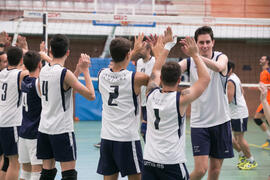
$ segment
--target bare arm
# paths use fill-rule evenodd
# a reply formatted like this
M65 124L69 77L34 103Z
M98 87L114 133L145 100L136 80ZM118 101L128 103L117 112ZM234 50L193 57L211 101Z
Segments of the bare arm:
M153 44L151 44L152 50L154 55L156 59L155 63L153 67L147 87L146 92L147 95L151 90L152 89L156 87L159 87L160 83L161 67L165 64L166 60L171 48L176 44L176 36L173 40L173 36L172 29L169 27L165 30L164 35L165 36L159 36L157 40L155 45ZM165 48L164 46L164 42L166 43Z
M187 69L187 59L185 59L181 61L180 60L179 64L181 68L181 72L184 73Z
M23 72L22 70L20 74L19 85L19 89L21 89L21 83L23 79L23 78L29 74L29 71L27 70L23 70Z
M267 94L268 90L267 86L266 86L262 83L260 83L259 89L261 92L260 99L263 106L264 114L265 115L268 122L269 124L270 122L270 107L267 100Z
M205 62L206 66L216 72L222 72L223 75L226 75L227 71L227 67L228 59L226 55L222 54L223 55L220 55L217 61L214 61L209 59L205 57L202 57L201 55L201 59Z
M181 42L184 46L183 47L193 59L197 67L198 79L191 87L184 90L183 90L181 95L180 102L181 106L180 107L180 112L182 116L185 113L186 109L189 104L200 96L207 87L210 81L210 77L207 68L205 64L202 60L199 55L199 51L194 39L189 37L187 37L183 40L181 40Z
M52 58L51 57L47 55L47 50L45 46L45 42L43 40L40 45L40 52L39 53L41 57L41 59L47 61L49 64L52 60Z
M94 89L90 75L89 70L90 57L89 56L85 54L81 54L81 57L79 61L79 66L77 66L81 71L84 75L85 79L85 86L81 83L79 81L73 73L69 70L68 69L64 80L64 88L71 87L76 91L89 100L94 100L95 98L95 93Z
M136 72L134 79L134 87L135 93L136 95L140 94L140 90L141 86L146 86L149 80L149 76L144 73L140 72Z
M233 82L229 81L228 80L227 87L227 94L229 103L231 103L233 100L235 92L235 86Z

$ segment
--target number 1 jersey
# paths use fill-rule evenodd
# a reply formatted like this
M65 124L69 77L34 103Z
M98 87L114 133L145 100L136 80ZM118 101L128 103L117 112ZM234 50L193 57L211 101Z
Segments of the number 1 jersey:
M138 108L138 104L137 97L134 91L134 79L135 73L127 70L122 70L119 72L113 72L111 69L107 68L100 71L98 79L99 81L99 90L101 94L103 103L102 116L102 121L101 138L109 140L118 141L134 141L140 139L138 131L139 125Z

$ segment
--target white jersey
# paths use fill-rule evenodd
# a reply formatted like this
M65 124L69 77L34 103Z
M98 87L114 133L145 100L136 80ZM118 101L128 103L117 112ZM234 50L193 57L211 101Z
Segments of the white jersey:
M7 67L0 72L0 127L9 127L20 126L22 122L22 115L21 96L21 92L19 88L19 83L20 75L21 71L17 69L12 69L8 70Z
M52 65L46 64L41 70L39 77L40 82L41 98L42 105L41 118L39 127L39 131L43 133L50 134L60 134L68 132L74 132L73 121L73 105L72 92L72 88L66 91L63 88L64 79L67 71L67 69L58 64Z
M138 104L138 99L134 91L134 79L135 73L127 70L122 70L119 72L112 72L112 70L108 68L101 70L98 78L99 82L99 90L101 94L103 103L102 118L101 138L109 140L118 141L134 141L140 139L138 131L139 127Z
M144 159L150 161L157 163L166 164L175 164L182 163L186 162L185 151L185 116L181 118L179 107L179 102L180 92L176 92L162 93L160 88L156 88L149 93L147 100L147 115L148 119L147 123L146 142L144 149Z
M242 92L242 88L240 79L239 78L236 74L233 73L233 74L229 76L228 81L230 81L234 84L235 88L235 91L233 100L229 105L230 109L230 113L231 119L236 119L247 118L248 116L248 110L246 102L244 96Z
M208 70L210 77L210 83L201 96L191 103L191 118L190 123L192 128L206 128L211 127L222 124L230 120L229 111L229 107L226 92L227 76L223 76L221 72L216 72L208 68ZM188 61L188 69L190 74L190 78L191 84L195 83L198 79L197 71L195 63L191 57L190 59L190 64ZM220 52L214 52L212 58L213 61L217 61L218 57L223 53Z
M155 63L155 57L153 56L151 56L150 60L146 62L144 62L142 58L137 61L137 65L136 70L138 72L142 72L148 75L149 76L151 75L153 67ZM141 106L146 106L146 86L142 86L141 88L140 99Z

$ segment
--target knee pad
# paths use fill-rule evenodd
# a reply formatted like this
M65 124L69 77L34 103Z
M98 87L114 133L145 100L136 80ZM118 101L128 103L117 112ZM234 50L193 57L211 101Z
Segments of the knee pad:
M263 122L261 119L257 118L253 120L255 121L255 122L259 127Z
M74 169L70 170L64 171L62 173L62 180L77 180L77 171Z
M2 171L7 172L7 171L9 164L9 159L8 158L4 156L3 159L3 164Z
M29 180L30 180L31 176L31 172L26 171L25 172L22 168L20 174L20 179Z
M54 180L55 177L57 173L57 169L55 168L53 169L48 170L46 169L42 169L41 173L40 180Z

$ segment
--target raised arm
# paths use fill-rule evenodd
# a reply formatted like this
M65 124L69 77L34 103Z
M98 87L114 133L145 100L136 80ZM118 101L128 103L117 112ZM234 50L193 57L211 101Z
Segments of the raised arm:
M207 87L210 81L210 77L207 68L205 64L202 60L199 54L199 50L196 44L194 39L189 37L185 37L187 38L181 40L180 43L183 44L183 50L184 48L187 53L188 51L188 55L192 57L196 65L197 69L198 79L191 87L186 89L182 91L180 100L180 104L184 107L181 110L181 105L180 108L181 115L185 112L186 108L189 104L200 96Z
M153 67L147 87L146 92L147 95L153 88L158 87L159 87L160 83L161 67L165 64L166 60L171 48L176 44L177 37L173 38L173 36L172 29L169 27L165 30L164 35L165 36L159 36L156 42L156 44L152 44L151 42L152 51L155 57L155 63ZM165 47L164 45L165 42Z
M86 54L81 54L81 58L79 59L79 63L77 66L75 71L80 72L81 72L84 74L85 82L85 86L81 83L79 81L73 73L69 70L68 69L64 80L64 88L66 89L70 87L71 87L76 91L89 100L94 100L95 98L95 93L94 89L90 75L89 70L90 61L90 57Z
M220 55L217 61L214 61L202 56L201 55L201 59L205 62L206 66L216 72L220 72L224 75L226 75L227 71L227 67L228 59L226 55L225 54L221 54L223 55Z
M43 40L40 44L40 49L39 53L41 57L41 59L47 61L49 64L52 60L52 58L51 57L47 55L47 50L45 46L45 42Z

